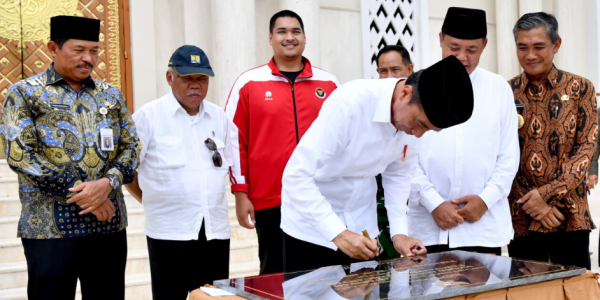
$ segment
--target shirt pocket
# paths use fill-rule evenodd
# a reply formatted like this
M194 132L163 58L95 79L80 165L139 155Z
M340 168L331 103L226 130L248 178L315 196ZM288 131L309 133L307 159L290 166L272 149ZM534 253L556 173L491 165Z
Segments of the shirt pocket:
M177 136L163 136L156 139L156 149L157 157L159 161L162 168L171 169L181 168L185 165L186 161L185 149L184 149L181 137Z
M221 158L222 163L221 167L215 167L213 162L212 164L212 158L215 152L211 151L210 158L211 164L214 168L227 170L229 165L229 164L225 159L224 151L225 149L225 145L224 141L218 138L214 138L211 140L213 140L217 148L217 152L218 152Z

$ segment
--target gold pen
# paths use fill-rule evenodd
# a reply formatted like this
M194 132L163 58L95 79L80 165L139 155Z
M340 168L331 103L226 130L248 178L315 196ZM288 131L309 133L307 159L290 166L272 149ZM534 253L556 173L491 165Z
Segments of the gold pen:
M366 238L371 239L366 229L362 231L363 236L368 237Z
M371 240L371 239L369 235L367 230L365 229L366 230L362 230L362 232L363 236L364 236L370 240ZM365 296L365 300L369 300L371 295L371 292L370 292Z

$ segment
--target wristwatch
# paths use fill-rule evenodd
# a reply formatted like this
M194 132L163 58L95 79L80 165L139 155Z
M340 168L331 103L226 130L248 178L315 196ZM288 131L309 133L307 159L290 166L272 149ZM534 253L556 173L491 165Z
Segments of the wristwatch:
M121 183L118 177L114 175L108 175L104 176L108 179L109 179L109 183L113 190L114 190L121 185Z

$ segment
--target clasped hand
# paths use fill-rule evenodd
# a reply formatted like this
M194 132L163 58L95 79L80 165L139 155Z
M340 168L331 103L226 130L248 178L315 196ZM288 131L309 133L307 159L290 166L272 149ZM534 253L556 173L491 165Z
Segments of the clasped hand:
M544 200L541 196L537 189L533 189L520 199L516 202L520 204L524 204L522 207L523 211L536 220L540 220L552 209Z
M77 193L76 195L67 200L67 204L75 203L83 210L78 214L83 215L91 212L96 216L99 221L110 221L114 215L115 211L115 207L108 198L108 196L112 189L107 178L103 178L98 180L85 182L69 189L70 192Z

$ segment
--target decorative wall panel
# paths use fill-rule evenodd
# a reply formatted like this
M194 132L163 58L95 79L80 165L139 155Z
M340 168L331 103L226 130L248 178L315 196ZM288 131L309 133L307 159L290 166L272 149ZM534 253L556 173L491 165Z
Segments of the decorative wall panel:
M415 28L415 18L416 0L363 0L361 9L363 32L365 75L366 78L377 78L376 65L376 58L377 54L381 48L387 45L400 45L406 48L410 53L413 60L416 49Z
M8 87L22 78L26 78L45 71L52 61L47 48L50 32L49 24L51 16L62 15L73 15L101 19L100 50L97 65L93 72L92 76L110 83L120 88L124 87L123 81L122 54L121 24L119 0L0 0L0 101L4 102L4 96Z

